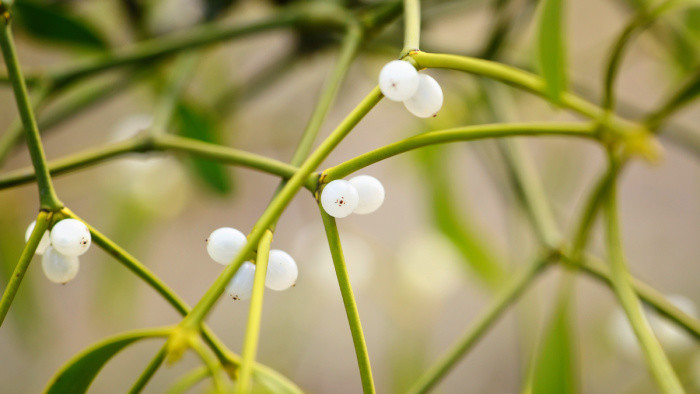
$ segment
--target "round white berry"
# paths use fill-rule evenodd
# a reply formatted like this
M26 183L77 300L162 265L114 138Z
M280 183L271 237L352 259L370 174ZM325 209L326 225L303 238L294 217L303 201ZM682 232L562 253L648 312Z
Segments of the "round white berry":
M58 252L54 247L49 247L42 256L42 268L45 275L52 282L60 284L64 284L75 278L79 269L79 261L77 256L67 256Z
M234 276L227 286L226 289L227 294L235 300L245 300L250 298L251 296L254 280L256 266L250 262L244 262Z
M384 201L385 195L385 191L380 181L373 177L368 175L360 175L350 179L349 182L354 186L358 193L359 199L358 204L353 213L360 214L368 214L374 212L381 206Z
M417 90L413 96L403 102L408 111L418 117L425 118L435 116L442 106L443 102L443 93L441 88L437 81L428 75L419 74L420 82Z
M50 233L51 244L56 251L67 256L78 256L83 254L87 251L91 244L91 235L86 225L80 221L75 219L64 219L57 223L52 229Z
M49 231L47 229L43 235L36 249L35 254L42 255L50 245ZM25 233L25 242L28 242L36 224L36 221L33 221L28 227Z
M298 276L298 270L295 260L288 254L281 250L271 250L269 254L269 258L266 276L265 285L272 290L280 291L285 290L294 285Z
M395 60L386 64L379 73L379 87L384 96L393 101L403 101L408 99L415 94L419 86L419 75L414 66L409 62L401 60Z
M245 246L247 239L243 233L233 228L227 227L223 227L213 231L207 239L207 252L212 259L218 263L225 265L230 264L239 251Z
M321 203L324 210L330 215L337 218L342 218L348 216L354 211L358 204L359 196L357 191L351 183L345 180L334 180L327 184L324 188L321 195Z

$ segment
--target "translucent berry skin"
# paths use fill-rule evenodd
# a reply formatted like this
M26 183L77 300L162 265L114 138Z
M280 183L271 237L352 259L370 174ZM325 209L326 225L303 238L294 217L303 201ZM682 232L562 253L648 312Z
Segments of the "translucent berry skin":
M409 62L401 60L395 60L386 64L379 73L379 86L384 96L393 101L405 101L415 94L419 86L419 75L414 66Z
M227 294L235 300L245 300L251 297L253 285L256 266L250 262L244 262L234 276L227 286L226 289Z
M359 199L358 193L354 186L349 182L345 180L334 180L327 184L323 190L321 196L321 204L326 213L336 218L341 218L346 217L352 213L358 205Z
M385 197L385 191L380 181L373 177L368 175L360 175L350 179L349 182L354 186L358 193L359 199L358 204L353 213L358 214L368 214L374 212L383 204Z
M39 243L35 252L38 255L43 255L48 247L49 247L51 242L49 232L50 231L46 230L43 235ZM36 224L36 221L33 221L28 227L25 233L25 242L28 242L32 232Z
M281 250L271 250L269 254L269 258L266 276L265 284L270 290L281 291L286 290L295 284L298 276L298 270L295 260L288 254Z
M79 269L79 260L77 256L67 256L60 253L52 247L49 247L42 256L42 268L45 275L53 283L64 284L75 278Z
M230 264L239 251L245 246L247 239L243 233L236 229L228 227L223 227L213 231L207 239L207 251L210 257L215 261L223 265L227 265Z
M85 253L89 248L91 244L91 235L86 225L78 220L74 219L64 219L57 223L52 229L50 233L51 244L54 249L61 254L68 256L79 256Z
M437 81L428 75L419 74L420 82L417 90L415 94L403 102L408 111L418 117L425 118L435 116L442 106L443 102L443 93L441 88Z

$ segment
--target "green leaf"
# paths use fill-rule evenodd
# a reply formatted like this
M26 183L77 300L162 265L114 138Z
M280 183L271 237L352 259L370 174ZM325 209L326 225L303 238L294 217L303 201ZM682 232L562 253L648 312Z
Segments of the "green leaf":
M184 136L202 141L214 143L220 143L216 119L208 113L190 103L181 102L178 106L176 117L176 124L180 134ZM198 158L192 158L190 161L192 170L204 184L212 191L221 195L228 195L233 189L233 182L225 166L215 162Z
M106 41L96 28L83 19L70 13L66 8L54 3L46 3L33 0L16 0L13 5L13 15L16 26L33 36L39 39L67 44L84 48L100 50L107 49L108 45Z
M546 93L551 101L556 104L560 104L562 92L566 90L567 81L565 60L566 54L563 26L563 0L542 0L541 11L538 33L537 37L539 66L545 82Z
M257 393L266 393L266 392L278 394L300 394L304 392L291 381L274 370L261 364L256 364L253 371L253 377L254 381L257 385L253 391Z
M532 376L530 392L540 394L564 394L577 392L577 377L573 360L574 354L572 339L572 329L570 321L569 294L563 294L561 299L551 318L549 325L543 336L535 363L532 370Z
M60 369L57 373L50 381L46 388L45 392L49 394L57 394L82 393L86 392L92 382L99 372L109 360L121 350L135 342L144 339L158 337L166 337L170 332L171 328L157 328L153 329L138 330L118 335L95 344L76 356Z
M445 163L445 148L437 146L423 149L418 153L424 173L425 185L429 194L433 218L436 226L452 243L463 257L465 263L473 274L490 287L496 288L505 276L505 272L489 246L489 242L485 239L463 213L465 204L455 202L454 193L450 186L450 180L445 176L450 173Z

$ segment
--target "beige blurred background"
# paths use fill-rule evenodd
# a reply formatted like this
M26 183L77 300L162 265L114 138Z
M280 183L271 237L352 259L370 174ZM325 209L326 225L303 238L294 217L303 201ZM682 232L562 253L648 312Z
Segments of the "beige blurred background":
M404 391L461 333L490 300L491 294L470 276L447 240L433 229L422 179L414 154L396 157L361 171L381 179L387 193L385 205L375 214L338 220L379 393ZM139 179L131 166L118 160L54 178L57 192L68 207L113 239L122 243L193 306L222 269L206 255L204 240L213 229L226 225L248 232L265 207L278 182L273 176L234 167L235 193L223 199L206 192L180 161L167 164L169 176L187 175L172 186L182 201L144 190L125 198L120 182ZM19 293L34 293L26 309L12 308L0 332L0 393L39 393L53 373L71 357L97 340L126 330L177 323L180 317L150 289L95 247L82 257L79 276L64 287L45 280L36 257ZM315 201L302 191L282 216L272 245L295 256L300 271L296 287L284 292L266 291L258 359L296 381L303 389L316 393L354 393L362 391L351 338ZM662 139L666 158L657 166L636 162L621 177L620 201L626 251L631 271L666 294L680 294L700 303L700 163L697 157ZM297 62L286 76L248 102L239 103L226 119L223 138L229 146L288 161L336 53L331 49ZM534 333L547 319L561 272L558 267L546 273L436 389L445 393L518 393ZM610 317L616 309L611 290L582 275L576 287L576 334L582 392L589 393L653 392L642 361L609 336ZM479 153L486 143L459 143L445 149L463 212L514 269L536 256L529 227L509 198L504 197ZM522 141L535 161L562 228L568 235L589 186L604 167L602 150L588 142L551 138ZM567 1L570 78L599 96L604 59L629 14L608 0ZM49 160L107 142L126 117L152 112L155 101L147 85L138 84L44 135ZM242 82L292 43L292 36L283 30L208 48L188 91L206 100L209 90ZM620 98L642 108L653 108L677 80L651 37L641 36L626 57L618 85ZM439 118L422 125L398 103L382 101L323 164L327 167L374 148L441 125ZM464 54L479 48L491 22L487 7L451 12L424 24L422 47ZM321 138L329 133L374 85L379 69L392 55L362 55L354 64L323 129ZM132 346L111 361L92 385L92 393L125 392L162 343L154 340ZM19 254L24 229L37 212L35 184L0 191L3 233L17 231L15 248ZM241 351L248 305L223 297L207 321L233 351ZM76 57L20 35L17 39L22 65L34 69L69 63ZM517 93L514 120L574 119L536 98ZM75 6L101 22L114 42L126 43L113 2L102 0ZM454 72L432 72L445 90L447 108L461 108L460 93L475 86L470 76ZM180 363L160 369L145 392L161 393L179 376L200 362L190 353ZM532 64L532 25L505 48L508 62ZM162 201L149 219L130 218L124 209L124 199ZM0 87L0 130L5 130L17 115L10 89ZM695 103L674 120L698 132L700 108ZM27 148L18 148L1 171L29 166ZM246 1L231 20L251 18L265 11L263 6ZM139 231L124 231L124 223L133 219ZM700 358L697 343L682 351ZM592 250L603 256L598 238Z

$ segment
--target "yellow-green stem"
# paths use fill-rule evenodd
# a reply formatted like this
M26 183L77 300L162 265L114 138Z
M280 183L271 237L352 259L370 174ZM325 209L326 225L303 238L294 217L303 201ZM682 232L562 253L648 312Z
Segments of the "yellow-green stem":
M631 279L624 258L620 235L616 203L616 186L614 182L608 187L608 192L604 201L606 229L606 241L611 270L611 279L614 290L638 340L652 375L659 389L665 393L675 394L685 392L660 344L653 332L643 312L638 298L631 285Z
M352 337L358 364L364 394L375 392L369 356L358 311L348 273L336 223L334 218L327 214L319 203L320 212L323 219L324 226L336 274Z
M272 231L266 230L258 245L256 261L256 267L247 323L245 336L242 351L242 358L237 386L237 392L241 394L250 392L252 388L252 376L257 350L262 313L264 290L269 256L270 246L273 236Z

